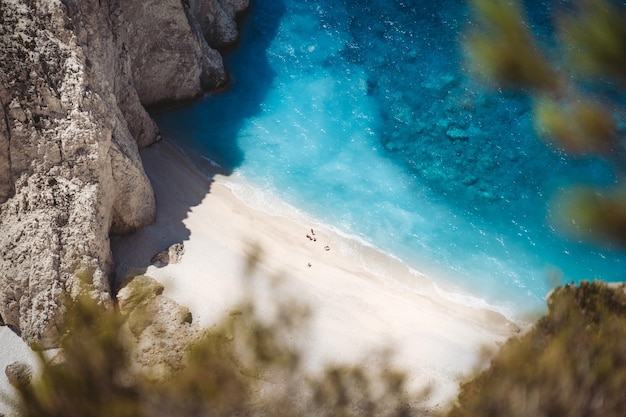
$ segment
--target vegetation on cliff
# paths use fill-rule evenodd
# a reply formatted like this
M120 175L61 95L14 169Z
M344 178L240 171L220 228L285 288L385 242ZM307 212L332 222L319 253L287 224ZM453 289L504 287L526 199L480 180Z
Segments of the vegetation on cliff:
M626 382L626 295L623 285L611 287L596 281L557 288L548 300L549 312L527 333L506 343L485 371L462 385L460 394L452 409L429 410L422 404L427 393L409 393L407 386L407 374L391 366L388 356L372 357L372 362L353 365L334 365L317 374L308 373L302 361L300 345L308 316L307 308L290 302L282 302L271 317L261 316L254 302L244 302L210 330L202 330L193 325L189 312L161 295L162 286L150 278L139 276L130 281L120 293L120 310L104 310L88 297L80 297L71 306L60 354L50 362L41 354L42 373L33 380L15 384L19 395L13 404L19 416L209 416L252 415L293 416L423 416L446 415L450 417L479 416L621 416L626 403L622 392Z
M489 368L474 379L463 384L458 401L448 417L482 416L486 417L541 416L582 417L594 416L613 417L622 416L626 405L623 389L626 383L626 296L624 285L613 287L597 282L583 282L578 286L570 285L556 289L550 296L548 302L549 311L525 336L509 340L492 361Z

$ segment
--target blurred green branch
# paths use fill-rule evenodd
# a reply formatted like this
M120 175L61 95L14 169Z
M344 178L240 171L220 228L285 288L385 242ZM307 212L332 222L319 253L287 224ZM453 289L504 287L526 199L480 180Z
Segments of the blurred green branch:
M575 12L561 15L557 20L562 61L548 60L525 22L521 6L516 0L472 0L471 4L478 23L468 32L466 45L472 66L476 72L497 86L527 92L533 100L535 125L539 135L574 157L591 155L603 158L613 165L617 180L615 185L609 189L600 189L589 186L575 188L566 193L559 194L555 200L557 223L567 233L578 239L586 239L601 244L615 244L626 248L626 185L624 181L626 166L626 149L623 138L618 136L613 112L624 103L611 103L604 97L592 97L579 86L584 82L600 79L620 87L626 78L626 9L606 0L582 0Z
M246 300L209 330L201 330L193 324L188 310L162 295L163 287L150 277L138 276L129 281L119 293L119 309L105 309L85 294L68 301L66 330L60 344L61 353L50 362L40 353L41 373L29 383L17 384L17 414L22 417L50 417L233 416L411 416L427 414L421 406L422 395L408 393L405 373L394 370L386 356L366 365L332 365L320 374L309 374L302 365L298 341L304 341L302 331L309 316L309 309L276 294L277 305L272 315L261 317L254 302ZM259 259L253 259L248 271L253 271Z

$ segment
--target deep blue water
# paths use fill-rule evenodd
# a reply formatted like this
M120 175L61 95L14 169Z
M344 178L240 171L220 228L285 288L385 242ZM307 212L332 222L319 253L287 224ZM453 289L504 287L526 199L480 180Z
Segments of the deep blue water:
M449 278L453 289L464 291L519 312L538 308L552 285L550 279L558 270L562 282L599 277L609 281L623 280L626 255L565 240L552 230L547 202L558 187L582 181L608 185L614 180L610 168L599 160L573 160L546 146L534 132L529 104L525 98L481 87L465 72L461 43L470 18L463 1L366 0L256 0L242 24L242 43L225 58L233 83L227 91L209 96L191 106L156 115L163 132L187 149L214 161L313 216L397 256L417 269ZM531 3L531 26L543 42L550 43L550 14L555 3Z

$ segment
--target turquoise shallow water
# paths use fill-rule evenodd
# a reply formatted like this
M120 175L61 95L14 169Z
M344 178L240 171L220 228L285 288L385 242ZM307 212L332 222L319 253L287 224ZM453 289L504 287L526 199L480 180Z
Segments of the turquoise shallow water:
M559 237L549 225L548 199L559 187L581 181L610 184L613 180L610 168L598 160L572 160L547 147L535 136L528 104L524 98L483 89L465 74L459 45L469 17L459 1L343 0L255 1L242 24L242 44L225 58L234 82L226 92L208 96L198 103L155 116L163 132L182 146L246 178L254 184L344 232L355 235L400 258L418 270L449 278L453 290L463 291L519 312L540 308L551 285L549 278L557 270L564 282L599 277L609 281L623 280L626 256L608 249L599 249ZM549 13L543 3L534 2L531 25L545 39Z

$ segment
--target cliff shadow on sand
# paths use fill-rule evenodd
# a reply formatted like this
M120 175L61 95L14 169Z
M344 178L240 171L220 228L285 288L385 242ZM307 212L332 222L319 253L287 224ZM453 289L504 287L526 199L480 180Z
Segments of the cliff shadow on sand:
M141 151L144 168L152 184L157 204L157 210L155 222L130 235L111 237L111 246L116 269L115 286L119 287L128 277L143 274L152 263L152 256L178 242L183 242L189 238L190 232L183 222L192 207L198 205L210 191L211 179L205 176L207 172L202 173L189 164L182 152L166 139L165 139ZM197 178L197 181L188 181L190 176ZM220 173L216 168L213 174Z

